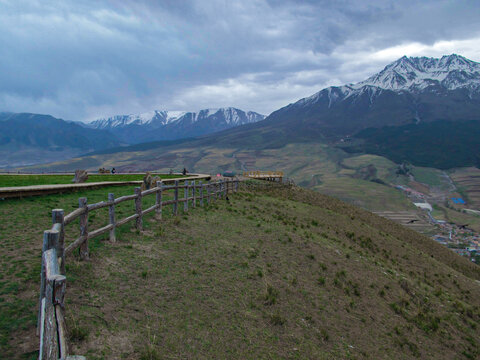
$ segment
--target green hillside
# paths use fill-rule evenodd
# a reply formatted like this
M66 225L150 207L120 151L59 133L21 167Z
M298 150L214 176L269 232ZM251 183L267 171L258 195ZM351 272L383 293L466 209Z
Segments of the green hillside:
M243 190L204 209L199 207L174 219L166 210L162 222L148 216L144 221L146 228L142 233L131 231L128 225L120 228L117 244L101 241L93 242L90 262L81 262L74 258L67 258L67 323L74 353L85 355L90 359L119 358L162 359L166 358L229 359L291 358L306 359L474 359L480 356L478 325L480 318L480 269L465 259L415 232L335 199L301 188L280 187L269 190ZM15 309L18 319L27 318L16 326L11 325L1 345L20 359L25 352L34 351L35 339L33 325L37 292L41 231L32 237L31 231L47 228L50 221L49 210L54 207L74 208L77 196L88 196L93 202L104 198L98 189L89 193L6 201L1 204L2 216L10 225L0 229L3 238L8 240L9 255L2 258L4 289L1 319L7 319ZM9 214L17 213L20 208L39 214L33 225L31 216L20 217L15 221L9 221ZM102 215L91 219L93 229L103 220ZM25 277L15 289L12 284L19 276ZM22 306L14 309L11 304L22 298ZM20 260L14 249L25 247ZM116 192L128 192L128 188L116 188Z

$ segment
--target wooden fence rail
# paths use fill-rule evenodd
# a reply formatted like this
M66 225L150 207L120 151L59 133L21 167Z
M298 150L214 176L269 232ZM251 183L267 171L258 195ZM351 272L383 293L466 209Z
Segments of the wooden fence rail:
M76 359L86 359L84 357L69 355L67 340L65 320L65 308L64 299L66 290L65 257L71 254L74 250L79 249L80 259L85 260L89 259L89 240L109 232L109 241L116 242L116 228L135 219L135 227L139 230L143 230L143 216L151 212L155 212L158 220L162 218L163 208L167 205L172 205L173 215L178 215L178 204L184 202L184 212L188 211L189 201L194 209L198 201L199 206L204 206L204 198L209 205L212 200L227 197L229 192L234 192L238 191L239 179L232 180L220 180L215 182L199 183L185 181L182 186L177 179L174 185L166 186L160 181L156 183L156 187L143 191L139 188L135 188L134 194L120 197L116 199L112 193L108 194L108 199L94 204L87 204L87 198L79 198L79 208L66 215L62 209L53 209L52 214L52 229L44 231L42 255L41 278L37 330L37 334L40 338L39 360ZM108 207L109 224L94 230L88 228L89 214L97 210ZM117 220L115 209L117 205L123 202L134 200L135 213L122 219ZM77 219L79 219L79 237L65 247L65 227ZM142 209L142 198L155 194L155 204L146 209ZM173 200L164 201L163 194L169 190L173 190ZM184 189L184 199L179 199L179 189Z

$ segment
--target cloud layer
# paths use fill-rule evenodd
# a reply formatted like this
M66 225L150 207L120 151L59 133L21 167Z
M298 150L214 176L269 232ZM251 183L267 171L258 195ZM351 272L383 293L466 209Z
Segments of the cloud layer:
M210 107L234 106L267 114L276 109L328 86L360 81L383 68L386 64L404 55L419 56L439 56L455 52L476 61L480 61L480 23L478 19L480 3L475 1L336 1L252 0L232 1L222 0L106 1L0 0L0 111L48 113L65 119L85 121L109 115L147 111L152 109L193 110Z

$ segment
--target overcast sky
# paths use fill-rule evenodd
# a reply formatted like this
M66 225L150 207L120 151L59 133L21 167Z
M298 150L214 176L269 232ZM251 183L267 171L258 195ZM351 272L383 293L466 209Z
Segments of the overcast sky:
M0 111L45 113L66 119L84 121L117 114L139 113L156 109L193 111L205 108L231 106L266 114L329 86L361 81L401 56L435 56L456 53L480 62L480 1L472 0L399 1L337 0L333 1L255 0L143 0L73 0L0 0Z

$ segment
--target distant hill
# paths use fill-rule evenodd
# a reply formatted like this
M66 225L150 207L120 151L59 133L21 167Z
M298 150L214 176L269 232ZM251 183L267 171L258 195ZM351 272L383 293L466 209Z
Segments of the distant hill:
M63 160L86 152L108 148L121 145L108 131L86 128L76 123L55 118L49 115L45 115L26 113L13 113L1 112L0 117L0 167L25 165L49 161Z
M162 111L156 110L148 113L128 115L119 115L104 119L99 119L90 123L89 126L98 129L105 129L111 131L117 138L126 143L131 144L162 140L171 140L199 136L216 132L241 125L253 123L263 120L266 116L250 111L245 111L231 107L226 108L212 109L206 109L195 112L182 112Z
M246 112L233 108L200 110L198 113L192 112L181 113L177 112L157 111L136 115L115 116L110 118L97 120L89 124L62 120L49 115L21 113L0 112L0 167L18 167L64 160L87 153L109 150L107 152L111 153L123 151L123 146L131 144L139 144L138 150L144 150L153 144L141 145L142 143L156 141L157 146L163 146L172 141L176 143L183 143L183 139L208 134L230 128L263 120L266 116L250 111Z
M368 128L357 133L355 137L360 140L354 144L348 143L342 148L351 153L363 152L385 156L398 163L409 162L419 166L435 167L441 169L448 169L460 166L464 167L473 166L480 168L480 121L454 121L440 120L432 122L399 126L391 126L379 128Z

